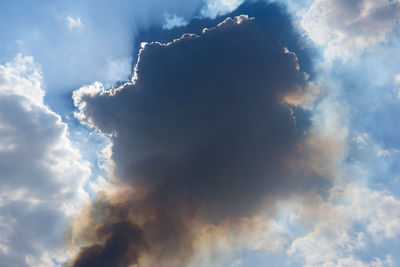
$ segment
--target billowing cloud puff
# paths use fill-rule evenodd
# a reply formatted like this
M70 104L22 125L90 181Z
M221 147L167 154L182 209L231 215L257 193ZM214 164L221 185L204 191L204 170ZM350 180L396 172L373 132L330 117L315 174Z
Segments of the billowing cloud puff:
M305 141L310 122L305 112L297 114L295 120L293 112L283 101L288 93L299 90L305 83L303 75L300 71L296 55L281 45L280 40L259 26L255 20L243 15L227 19L214 28L204 29L202 35L187 34L167 44L155 42L143 45L132 81L110 91L105 91L99 83L81 89L74 93L75 104L80 110L79 119L104 133L112 136L112 161L114 165L113 175L117 183L122 184L122 190L108 196L101 195L90 209L87 226L77 238L78 242L85 245L72 266L124 266L138 263L142 266L181 266L186 266L198 249L197 245L202 233L203 226L216 225L210 229L225 229L219 224L231 218L253 216L263 204L267 203L266 212L273 213L275 200L294 192L301 192L309 176L290 168L290 162L298 151L299 146ZM285 242L282 237L277 244L269 246L259 241L259 247L267 247L271 250Z
M384 41L388 39L388 34L394 29L395 23L400 19L400 1L394 0L316 0L302 18L301 26L307 33L310 39L318 45L323 46L325 50L325 55L329 58L338 57L345 58Z
M33 58L19 55L11 62L0 66L0 217L0 265L5 267L18 266L53 266L52 258L56 249L63 245L63 234L66 224L66 218L76 212L78 207L88 198L82 188L83 182L91 175L88 163L82 160L79 152L73 146L68 137L67 128L59 116L50 110L43 102L44 91L41 86L42 77L38 66L33 62Z

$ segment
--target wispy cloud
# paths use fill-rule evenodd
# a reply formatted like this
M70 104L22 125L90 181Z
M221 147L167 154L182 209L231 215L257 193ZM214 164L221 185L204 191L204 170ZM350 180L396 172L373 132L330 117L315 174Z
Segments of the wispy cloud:
M218 16L226 14L233 11L245 1L246 0L206 0L206 4L205 5L201 11L201 15L205 17L211 18L215 18Z
M80 28L82 25L81 19L78 17L74 17L76 18L69 16L67 16L66 19L68 27L70 30L74 30Z
M168 29L168 30L172 29L176 27L180 27L184 26L188 24L188 22L183 16L179 16L175 14L174 14L164 13L165 21L162 27L164 29Z

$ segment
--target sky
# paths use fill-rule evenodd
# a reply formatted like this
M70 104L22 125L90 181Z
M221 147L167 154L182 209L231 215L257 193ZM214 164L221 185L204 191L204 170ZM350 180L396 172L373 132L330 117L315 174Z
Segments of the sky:
M369 267L400 266L400 150L400 33L400 0L184 0L49 1L5 0L0 3L0 267L106 267L110 266L221 267L301 266L308 267Z

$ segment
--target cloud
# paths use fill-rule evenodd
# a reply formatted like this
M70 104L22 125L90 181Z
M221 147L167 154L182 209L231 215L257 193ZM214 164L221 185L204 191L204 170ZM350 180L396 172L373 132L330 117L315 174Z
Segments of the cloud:
M33 58L19 55L13 61L0 66L0 221L0 265L5 267L12 266L52 266L52 259L58 257L54 254L63 244L63 232L66 226L68 216L76 213L81 204L87 200L87 196L81 187L90 174L90 169L88 163L82 160L79 152L68 138L67 128L58 115L53 112L44 104L43 99L44 94L40 69L34 62Z
M70 30L74 30L82 26L82 25L81 21L79 17L74 18L70 16L67 16L66 18L68 27Z
M176 14L172 14L164 13L165 21L162 27L164 29L170 30L176 27L180 27L185 26L189 23L188 22L185 18L181 16L177 16Z
M400 234L400 201L387 193L370 189L352 184L345 186L338 186L331 189L327 201L320 196L309 197L307 202L297 215L297 219L305 221L311 224L311 231L304 236L298 238L293 241L288 252L289 256L300 255L304 260L304 266L393 266L391 255L381 258L373 251L369 251L371 261L361 260L358 255L373 244L381 244L382 241L395 238Z
M281 101L285 94L297 90L306 83L299 69L296 55L281 45L276 36L261 28L254 19L243 16L227 19L214 28L204 29L201 35L187 34L169 43L152 42L144 45L140 52L133 80L116 89L106 90L99 84L83 87L74 93L74 102L79 109L78 118L105 134L111 135L113 140L111 159L114 165L113 176L114 182L121 185L121 191L107 195L100 195L98 201L92 204L87 226L82 228L77 243L85 244L72 266L121 265L138 263L145 267L161 261L166 266L186 266L197 250L195 246L199 232L205 225L216 224L226 219L252 216L267 202L267 212L273 213L275 200L294 192L301 192L305 181L309 176L296 173L289 167L288 159L298 152L297 148L306 138L306 133L297 129L296 125L306 130L310 123L306 113L299 113L297 125L288 106ZM260 243L260 248L267 245Z
M353 0L349 1L345 0L316 0L304 15L301 22L301 26L306 32L312 41L323 48L326 57L331 59L337 57L344 59L385 41L389 38L389 33L394 29L395 23L399 20L400 10L400 2L397 0L393 1L389 0Z
M205 5L200 12L201 15L205 17L214 19L218 16L224 15L233 11L239 7L245 0L205 0Z
M211 224L202 228L200 236L196 242L195 246L198 251L187 266L193 267L204 266L227 266L226 263L233 260L239 266L246 266L246 264L239 264L242 260L236 259L238 254L244 249L251 251L256 251L259 253L275 253L284 249L288 242L288 238L284 228L277 222L267 216L256 215L256 216L241 218L229 218L217 225Z

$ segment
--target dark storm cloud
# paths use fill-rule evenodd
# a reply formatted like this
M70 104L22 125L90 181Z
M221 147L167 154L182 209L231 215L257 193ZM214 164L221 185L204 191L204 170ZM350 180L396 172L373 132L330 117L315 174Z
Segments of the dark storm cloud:
M293 116L289 108L281 102L282 96L299 89L304 83L303 75L299 73L297 57L285 49L275 35L257 25L254 19L241 16L233 19L229 18L215 28L204 30L201 35L187 34L168 44L154 42L146 45L140 52L134 83L127 83L113 94L88 95L76 93L76 101L84 104L85 121L105 133L113 135L112 159L115 164L114 176L129 189L114 196L114 202L101 199L92 206L92 224L98 244L83 248L73 266L125 266L139 262L144 266L185 266L193 251L194 229L199 220L216 223L226 218L252 215L267 200L272 201L298 189L305 179L288 168L287 162L296 152L297 147L305 138L304 132L297 130ZM308 117L297 120L309 124Z

